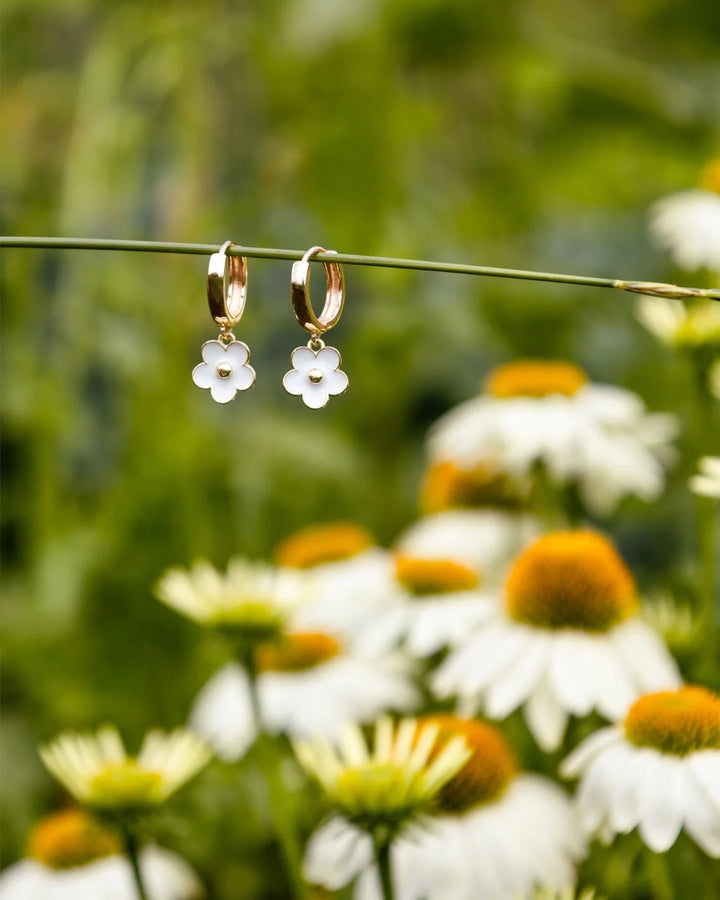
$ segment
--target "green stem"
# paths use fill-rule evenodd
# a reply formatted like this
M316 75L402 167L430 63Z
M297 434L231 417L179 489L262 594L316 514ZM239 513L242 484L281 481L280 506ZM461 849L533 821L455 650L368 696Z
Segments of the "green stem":
M382 838L376 833L373 834L373 848L382 894L383 900L394 900L394 893L392 880L391 857L391 841L386 838Z
M264 730L261 705L258 686L258 676L253 647L248 652L244 654L241 661L248 678L248 687L253 718L256 730L258 734L262 734Z
M139 861L139 843L136 832L129 828L124 828L122 834L124 849L127 857L130 863L133 875L133 879L136 886L139 900L149 900L149 895L144 884Z
M601 287L646 294L686 298L703 297L720 300L720 289L699 289L660 283L545 272L423 260L350 254L331 254L326 252L317 254L314 259L345 264L441 272ZM209 255L218 251L218 245L107 239L18 236L1 236L0 247L129 251ZM305 251L236 245L229 249L228 254L255 258L301 260Z
M645 870L651 887L653 900L674 900L675 894L666 859L664 855L653 852L646 847L644 849L644 856Z
M708 672L712 671L716 657L716 640L717 628L716 593L715 589L716 581L715 567L716 557L717 506L713 498L698 497L698 533L700 560L699 585L699 596L701 604L701 613L705 643L704 647L705 651L703 660Z

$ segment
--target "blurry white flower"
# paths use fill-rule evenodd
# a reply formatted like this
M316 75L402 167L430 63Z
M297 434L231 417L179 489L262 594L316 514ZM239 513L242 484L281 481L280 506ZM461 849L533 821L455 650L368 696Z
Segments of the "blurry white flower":
M696 347L706 345L720 345L720 303L712 300L701 300L686 304L676 299L646 296L639 299L636 306L636 314L639 321L659 340L669 345L684 347Z
M454 560L471 567L481 574L484 585L494 585L504 579L509 565L519 551L540 533L540 526L536 519L530 515L494 509L470 509L441 512L423 517L406 529L397 540L396 547L399 552L416 557Z
M193 382L199 387L210 390L213 400L222 404L230 402L238 391L248 390L254 383L256 378L255 370L248 364L250 354L247 345L239 340L226 345L219 341L212 340L203 344L201 353L204 363L199 364L193 369L192 376Z
M481 579L476 570L454 560L426 559L397 553L394 560L393 577L386 591L386 599L381 608L377 609L358 637L358 646L370 654L382 653L402 643L412 655L427 656L460 641L470 629L487 619L496 606L495 596L480 590Z
M486 393L459 405L439 419L429 437L430 456L436 461L451 461L467 469L489 460L513 477L526 478L540 462L554 484L577 484L583 502L597 514L611 513L625 495L635 495L649 501L657 498L664 487L664 465L672 456L670 442L677 430L676 418L667 414L648 414L639 396L619 387L589 384L583 372L571 363L523 361L502 366L489 375Z
M609 840L617 833L627 833L637 827L644 843L654 852L664 852L672 846L682 828L710 856L720 858L720 698L703 688L688 686L673 692L663 692L642 697L633 705L622 723L602 729L585 740L563 763L561 770L565 777L582 776L577 796L583 827L588 832Z
M81 803L108 810L143 809L159 805L199 772L209 761L212 755L208 746L192 732L179 728L167 734L158 730L147 732L137 757L127 755L118 731L113 726L103 726L95 734L63 733L38 751L48 771Z
M463 710L483 709L491 718L503 719L522 705L526 723L540 746L547 751L559 748L569 715L584 716L595 709L608 719L619 719L635 699L644 692L679 685L677 666L656 633L637 616L638 604L634 580L612 544L598 533L583 531L552 533L540 538L520 555L511 570L499 610L448 655L435 674L431 686L439 697L457 696Z
M699 474L693 475L689 481L690 490L694 493L701 496L720 499L720 457L714 457L708 456L700 459L698 464Z
M652 206L650 228L658 244L667 249L678 266L690 270L705 268L715 271L720 271L720 159L712 162L705 168L699 188L677 192L659 200Z
M71 809L50 816L36 827L30 837L28 857L9 866L0 873L0 900L137 900L137 891L128 859L119 855L120 848L115 838L80 810ZM202 887L195 873L183 859L170 851L149 845L140 852L139 863L144 883L152 900L193 900L203 895Z
M182 614L201 624L232 628L262 640L275 635L304 599L308 589L305 579L298 573L278 569L262 563L252 563L242 559L230 561L226 574L222 574L207 562L197 561L189 571L176 568L165 573L155 588L159 599Z
M643 602L641 610L642 618L656 631L661 634L671 651L681 651L693 646L700 635L703 619L686 604L676 603L670 595L659 595L651 598Z
M392 836L397 836L408 825L431 811L441 790L468 760L471 754L463 735L455 735L450 739L439 740L441 727L435 722L418 722L414 719L403 719L395 726L389 717L382 717L375 723L373 739L369 747L360 727L350 724L342 728L333 746L324 736L294 742L296 757L308 775L318 782L332 807L345 821L369 833L380 827Z
M340 354L334 347L324 347L316 351L306 347L296 348L291 355L292 369L286 373L283 379L283 386L288 393L301 396L305 405L313 409L322 408L328 403L329 397L341 394L348 388L348 376L338 367L342 364Z
M561 890L545 887L541 887L536 889L532 895L532 900L602 900L596 893L594 888L587 887L577 891L573 888L569 888Z
M392 655L370 659L353 652L352 648L324 633L289 633L272 644L261 645L256 649L257 683L263 725L270 733L285 733L294 738L316 734L334 736L346 722L367 722L387 710L406 710L414 707L419 699L412 678L411 664L404 656ZM257 736L247 674L241 666L232 663L225 666L203 687L195 701L190 718L191 726L209 741L219 757L227 761L234 761L243 755Z
M306 571L310 577L307 599L292 618L291 624L294 629L305 631L326 631L343 639L352 642L364 626L384 604L392 574L392 558L389 552L375 545L372 535L361 526L348 522L332 522L305 528L287 537L276 549L275 560L282 567Z
M532 897L534 885L541 883L561 889L575 882L575 864L584 852L585 846L571 802L560 788L543 777L518 772L514 755L498 731L483 723L444 715L423 720L437 726L444 742L463 737L472 754L438 793L433 818L403 833L392 845L391 858L397 900L439 900L481 898L488 900ZM342 817L333 817L316 831L309 842L303 871L308 881L335 890L360 875L353 894L356 900L377 900L381 895L369 836Z

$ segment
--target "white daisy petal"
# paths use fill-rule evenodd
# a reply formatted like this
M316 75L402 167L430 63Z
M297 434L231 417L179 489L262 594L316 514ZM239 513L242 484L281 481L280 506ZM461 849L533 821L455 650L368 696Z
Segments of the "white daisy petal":
M222 404L230 402L234 397L236 393L236 388L232 383L231 379L217 379L210 385L210 392L213 399L217 402Z
M204 363L196 365L192 372L192 379L195 385L204 389L209 389L215 382L217 378L215 368Z
M306 347L299 347L294 350L291 355L291 360L293 368L302 374L306 376L310 369L316 367L316 358L313 351Z
M655 852L666 852L678 837L683 821L687 793L686 786L685 767L683 761L667 756L660 756L655 785L648 791L644 803L644 814L639 825L640 834L647 846Z
M302 395L308 384L307 376L303 373L294 369L287 372L283 378L283 385L286 391L292 395L298 396Z
M218 363L226 359L226 350L223 344L218 341L209 341L204 343L201 349L201 355L203 360L211 369L215 369Z
M530 696L523 708L524 717L528 727L539 745L545 752L551 752L558 749L564 735L568 717L550 688L547 681L543 679L538 685Z

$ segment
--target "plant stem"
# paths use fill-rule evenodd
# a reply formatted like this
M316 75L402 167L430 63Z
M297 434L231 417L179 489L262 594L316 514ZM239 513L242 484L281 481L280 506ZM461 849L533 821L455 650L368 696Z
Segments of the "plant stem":
M122 835L125 852L130 863L133 874L133 879L136 886L139 900L149 900L149 895L144 884L139 862L139 842L136 834L133 829L129 827L125 827L122 831Z
M376 831L373 835L373 848L382 894L383 900L394 900L394 893L392 880L391 859L391 841L387 837L381 838Z
M258 734L262 734L264 729L263 726L262 711L258 687L257 668L255 661L254 648L244 654L241 661L248 678L248 688L249 692L254 724Z
M314 258L320 261L338 262L342 264L409 269L580 285L615 289L645 294L683 298L704 297L720 300L720 290L716 288L706 289L680 287L669 284L557 273L551 273L468 264L339 253L335 255L326 252L317 254ZM214 244L199 244L129 240L24 236L1 236L0 247L12 247L156 252L205 255L217 252L218 246ZM247 247L235 244L227 254L255 258L300 260L305 251L273 248Z
M654 900L674 900L675 894L666 859L663 854L655 853L645 847L644 850L644 859L645 867Z
M710 673L716 658L716 638L717 630L716 613L715 572L717 513L717 504L712 498L698 497L698 534L700 561L699 584L699 596L701 603L701 613L705 643L704 665Z

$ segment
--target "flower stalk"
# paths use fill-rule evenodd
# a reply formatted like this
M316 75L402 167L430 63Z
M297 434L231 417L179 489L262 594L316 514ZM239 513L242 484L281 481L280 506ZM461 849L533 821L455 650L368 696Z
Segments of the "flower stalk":
M373 850L381 888L383 900L394 900L394 894L392 878L391 855L392 839L387 837L387 833L385 829L376 829L372 834Z
M150 900L150 897L145 886L140 866L139 857L140 844L137 833L132 827L126 826L121 829L121 834L124 851L127 857L131 867L133 875L133 880L137 890L139 900Z

